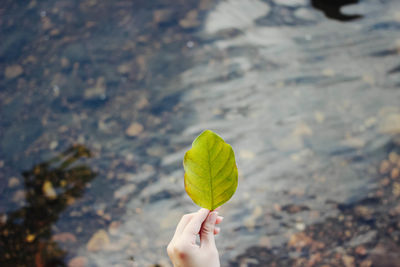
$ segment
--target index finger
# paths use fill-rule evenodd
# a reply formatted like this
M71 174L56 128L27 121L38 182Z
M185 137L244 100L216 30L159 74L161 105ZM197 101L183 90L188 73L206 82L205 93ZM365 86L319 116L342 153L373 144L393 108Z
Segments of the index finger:
M194 238L192 239L195 243L196 237L196 235L199 234L200 230L201 227L204 221L207 217L210 211L204 208L201 208L197 213L193 215L190 221L186 226L183 232L183 235L187 236L189 238Z

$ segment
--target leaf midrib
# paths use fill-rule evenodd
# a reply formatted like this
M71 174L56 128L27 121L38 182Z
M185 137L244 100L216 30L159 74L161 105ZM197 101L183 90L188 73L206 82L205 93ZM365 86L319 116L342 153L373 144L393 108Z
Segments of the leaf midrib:
M213 187L211 171L211 159L210 152L211 148L209 148L209 143L207 139L207 144L208 160L209 172L210 188L210 194L211 204L211 208L212 210L214 206L213 191ZM213 145L214 146L215 142L216 144L216 140Z

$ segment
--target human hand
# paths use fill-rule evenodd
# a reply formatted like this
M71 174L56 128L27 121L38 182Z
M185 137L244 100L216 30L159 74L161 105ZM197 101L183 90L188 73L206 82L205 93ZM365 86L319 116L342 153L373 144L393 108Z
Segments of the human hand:
M197 212L184 215L178 224L174 236L166 249L172 262L175 267L201 267L205 266L210 267L219 267L220 265L218 252L215 244L214 235L220 233L220 228L214 225L221 223L223 219L215 210L211 212L209 210L202 208ZM196 238L198 234L200 237L200 244L196 244Z

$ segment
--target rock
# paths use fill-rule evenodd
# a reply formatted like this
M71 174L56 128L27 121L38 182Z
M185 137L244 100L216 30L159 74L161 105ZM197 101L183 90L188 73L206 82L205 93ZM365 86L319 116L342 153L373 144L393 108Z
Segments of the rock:
M108 229L108 233L109 231L110 235L116 235L118 234L121 223L122 222L116 221L112 221L109 226Z
M200 23L197 18L198 16L198 14L196 10L191 10L186 14L185 18L179 21L179 25L183 28L187 29L188 28L192 28L197 27Z
M84 93L84 98L87 100L101 99L105 99L106 97L106 90L105 81L104 77L100 77L96 80L96 84L94 87L86 89Z
M12 200L13 202L17 202L17 203L21 201L25 200L26 194L25 190L17 190L14 194Z
M144 129L142 125L140 123L134 122L127 128L125 132L127 136L131 137L135 137L139 135L143 130Z
M130 63L124 63L120 65L119 65L117 69L117 71L121 74L128 74L130 72L131 68L132 68Z
M278 5L288 6L291 7L302 6L307 5L307 1L305 0L274 0L274 3Z
M109 245L110 241L108 236L105 230L99 230L93 235L87 244L87 250L91 252L94 252L102 250L107 246Z
M45 181L42 187L43 194L48 198L51 199L55 199L57 196L57 194L54 188L53 187L52 183L49 181Z
M390 152L388 157L389 161L393 164L395 164L400 160L400 156L397 153L392 151L391 154Z
M298 124L297 123L295 130L294 128L293 135L296 136L311 136L313 133L312 129L306 124L302 122Z
M173 9L162 9L154 11L153 16L153 22L157 24L159 24L171 22L175 20L175 13Z
M70 66L70 62L69 61L66 57L62 57L60 61L62 68L66 68Z
M16 78L22 74L23 72L23 68L19 65L12 65L7 67L6 68L4 74L5 78L8 79L12 79Z
M125 185L119 189L114 192L114 198L119 199L127 197L130 194L136 189L136 185L134 184L127 184L129 185Z
M380 174L384 175L385 174L389 172L390 170L390 162L386 160L383 160L380 165L379 170Z
M49 146L49 149L52 150L56 149L58 145L58 142L56 141L52 141Z
M19 179L15 177L11 177L8 182L8 186L11 188L18 186L20 184Z
M37 237L33 234L29 234L27 235L25 240L27 240L25 241L29 243L33 242L36 238Z
M259 18L265 16L269 13L271 8L266 2L258 0L248 0L244 1L240 0L228 0L219 2L217 6L208 14L205 24L205 31L210 34L214 34L220 31L235 29L239 30L248 28L253 26L255 21Z
M343 263L345 267L354 267L355 265L355 261L354 257L348 255L344 255L342 258Z
M398 168L393 168L391 172L391 178L393 179L397 179L399 176L399 172L400 172Z
M144 98L142 98L134 105L140 110L148 106L149 104L148 100L147 99L143 97Z
M60 35L60 30L58 29L54 29L50 31L50 36L56 36Z
M78 257L72 258L68 263L68 267L84 267L86 266L88 261L86 257L80 256Z
M77 240L74 234L67 232L62 233L56 234L52 236L52 240L55 241L63 243L69 242L73 243L77 241Z
M0 214L0 226L6 224L8 218L7 214Z
M393 183L393 187L392 192L394 196L399 197L400 195L400 183Z
M371 267L372 265L372 261L367 259L368 260L365 260L360 263L360 267Z
M379 125L379 132L387 134L400 134L400 113L391 113L393 114L389 114L383 117L382 120Z

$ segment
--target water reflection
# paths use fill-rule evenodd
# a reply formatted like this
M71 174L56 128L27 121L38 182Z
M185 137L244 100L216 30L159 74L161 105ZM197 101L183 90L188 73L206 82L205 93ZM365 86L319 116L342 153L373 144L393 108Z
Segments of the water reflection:
M26 205L8 215L5 223L0 226L0 266L65 266L63 259L66 255L66 251L62 250L56 242L51 239L52 235L52 226L58 219L61 213L77 198L82 196L86 186L96 175L88 166L78 163L79 159L92 156L90 152L84 145L74 145L58 156L42 163L36 165L30 170L23 173L24 182L26 194Z

